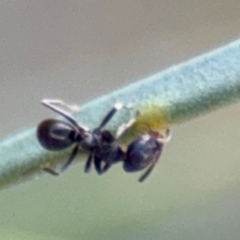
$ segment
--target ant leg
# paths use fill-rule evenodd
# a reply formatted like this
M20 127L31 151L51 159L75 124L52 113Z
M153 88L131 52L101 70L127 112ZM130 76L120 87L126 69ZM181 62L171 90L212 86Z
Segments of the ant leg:
M61 175L57 172L49 168L44 168L43 170L48 173L54 176L58 176Z
M99 126L95 129L98 130L100 130L107 124L117 111L118 111L123 108L123 104L121 103L116 103L113 108L109 111L103 119Z
M76 156L78 152L79 145L76 145L73 150L68 160L67 161L62 167L60 171L61 172L57 172L49 168L44 168L43 170L50 174L54 176L58 176L68 168Z
M42 104L53 111L59 114L63 117L65 118L71 123L79 130L87 130L82 127L80 127L75 119L66 111L56 106L57 105L64 105L64 102L60 100L55 100L45 99L41 101Z
M90 153L87 159L87 163L86 161L84 172L87 173L89 172L92 164L92 154Z
M108 172L108 170L111 166L113 164L107 163L106 163L103 168L102 167L101 173L105 173L107 170Z
M137 119L133 118L129 120L130 121L125 124L123 124L119 127L115 136L116 139L120 138L126 131L126 130L132 126L136 121L136 120Z
M107 172L112 165L119 162L122 162L124 158L124 153L121 147L119 146L115 146L111 145L111 149L107 150L108 152L107 156L105 156L104 160L101 161L105 163L103 164L105 165L101 166L101 173L103 173Z
M70 165L76 156L78 152L79 147L78 143L74 148L68 160L63 166L61 169L61 172L66 171L64 170L68 170L67 169Z
M140 182L142 182L147 178L154 168L160 157L161 151L159 151L159 152L156 156L154 161L152 162L150 166L145 172L138 180Z
M149 175L152 171L155 166L157 161L154 161L146 171L139 179L138 181L141 182L143 182Z
M163 144L167 143L171 140L171 136L170 129L166 129L166 135L163 137L158 138L157 141Z
M79 111L79 106L75 104L68 104L63 101L59 99L45 99L40 102L43 102L48 103L50 105L62 106L71 111L71 112L75 112Z
M94 162L95 168L98 174L101 175L103 173L101 167L101 163L102 159L101 159L96 156L94 156Z
M152 171L160 157L161 151L158 151L160 152L156 155L155 159L150 166L143 175L139 178L139 182L143 182L148 176ZM157 139L157 141L163 144L164 144L170 141L171 139L171 134L169 129L166 130L166 135L164 137L160 138Z
M120 138L126 131L128 129L138 120L135 118L133 118L131 119L126 123L121 125L118 129L115 136L116 139Z

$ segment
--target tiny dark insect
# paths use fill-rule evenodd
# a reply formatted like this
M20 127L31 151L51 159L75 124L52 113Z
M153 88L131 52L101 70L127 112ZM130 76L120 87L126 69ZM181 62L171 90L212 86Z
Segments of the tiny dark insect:
M84 127L79 125L75 119L68 113L56 106L59 105L70 107L60 100L43 100L42 104L64 117L68 122L55 119L47 119L40 123L37 129L37 137L41 145L48 150L60 151L74 144L75 145L66 163L61 168L59 173L49 168L44 168L44 170L52 175L57 176L68 168L76 156L80 147L89 153L85 166L85 173L89 172L93 161L96 170L99 175L105 172L110 168L112 164L123 161L123 169L127 172L136 172L148 168L139 179L139 183L143 181L149 176L160 157L164 144L170 141L170 130L167 128L165 137L158 132L150 131L146 134L142 134L130 143L127 148L126 152L123 151L117 141L127 129L131 127L136 121L139 113L137 113L136 117L129 120L129 122L120 126L115 136L108 130L102 130L104 126L108 123L117 111L124 107L127 108L120 103L115 104L113 108L107 113L98 127L91 131Z
M127 172L133 172L140 171L144 169L149 166L149 167L143 174L139 179L139 182L143 182L149 175L152 171L160 157L164 144L170 141L171 138L169 129L166 130L166 135L165 137L160 134L160 133L152 131L150 131L146 134L140 136L130 143L127 149L124 159L123 165L123 169Z
M108 123L117 111L124 107L123 104L119 103L115 104L113 108L107 113L98 127L91 131L84 127L79 125L75 119L67 112L57 106L58 105L67 107L71 107L60 100L42 100L43 105L64 117L68 122L56 119L48 119L43 121L38 125L37 132L37 137L40 144L47 150L60 151L65 149L75 144L75 145L66 163L61 168L59 173L49 168L44 168L44 170L52 175L57 176L68 168L76 156L80 147L89 153L85 166L85 172L89 172L93 161L96 171L100 174L104 173L110 168L112 164L123 160L123 152L122 150L116 141L121 135L127 127L125 124L121 127L116 136L113 136L110 131L101 129ZM101 166L103 162L105 166Z

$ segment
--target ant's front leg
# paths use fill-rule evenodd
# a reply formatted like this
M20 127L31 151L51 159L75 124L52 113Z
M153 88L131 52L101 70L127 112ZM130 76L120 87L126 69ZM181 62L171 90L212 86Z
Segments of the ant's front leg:
M119 139L133 124L137 121L137 117L138 117L140 113L139 114L138 110L135 117L130 119L127 123L122 124L118 129L115 136L115 139Z
M120 102L118 102L118 104L117 102L111 110L110 108L110 110L103 119L99 126L95 129L101 130L111 119L117 112L123 108L128 109L129 109L134 105L132 104L124 105Z
M159 142L163 144L168 143L171 139L171 134L170 129L166 129L165 136L161 136L156 140Z
M111 119L116 113L118 111L123 108L123 104L121 103L116 103L113 108L109 111L103 119L99 126L95 129L97 130L101 130Z

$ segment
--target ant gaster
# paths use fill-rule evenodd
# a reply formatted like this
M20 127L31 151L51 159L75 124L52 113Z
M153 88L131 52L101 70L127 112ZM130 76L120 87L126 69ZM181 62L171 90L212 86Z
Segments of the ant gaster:
M67 112L56 106L59 105L71 108L61 100L42 100L43 105L64 117L68 122L56 119L48 119L41 122L37 129L37 137L42 147L48 150L58 151L63 150L75 144L75 145L66 163L61 168L59 173L49 168L44 168L45 171L56 176L66 170L72 162L76 156L80 147L89 153L85 166L85 172L89 172L93 161L97 172L101 174L107 171L112 164L123 160L123 151L117 143L116 141L122 134L127 127L125 127L126 124L121 126L120 130L117 133L116 137L112 135L110 131L102 129L111 119L117 111L124 107L123 104L119 103L115 104L113 108L107 113L98 127L91 131L84 127L79 125L75 119ZM102 168L102 161L105 164Z

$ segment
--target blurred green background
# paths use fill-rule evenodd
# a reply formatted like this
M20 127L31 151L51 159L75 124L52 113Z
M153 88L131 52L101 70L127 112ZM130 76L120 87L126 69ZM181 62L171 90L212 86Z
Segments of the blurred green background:
M112 1L71 0L73 1L24 0L20 1L0 1L0 79L1 125L0 137L3 137L26 127L35 125L44 118L51 116L51 112L40 106L39 101L43 98L61 98L69 102L81 104L93 98L147 76L236 39L239 35L240 25L240 1L226 0L188 0ZM121 165L114 166L106 175L99 177L94 171L89 174L83 174L83 163L74 165L65 174L58 178L54 178L45 174L38 179L3 190L0 194L0 239L64 240L125 239L159 239L176 240L197 239L226 240L239 239L240 233L240 150L239 146L240 132L239 126L240 104L236 104L229 107L174 128L172 141L165 149L161 160L148 180L140 185L137 180L140 174L128 174L123 171Z

